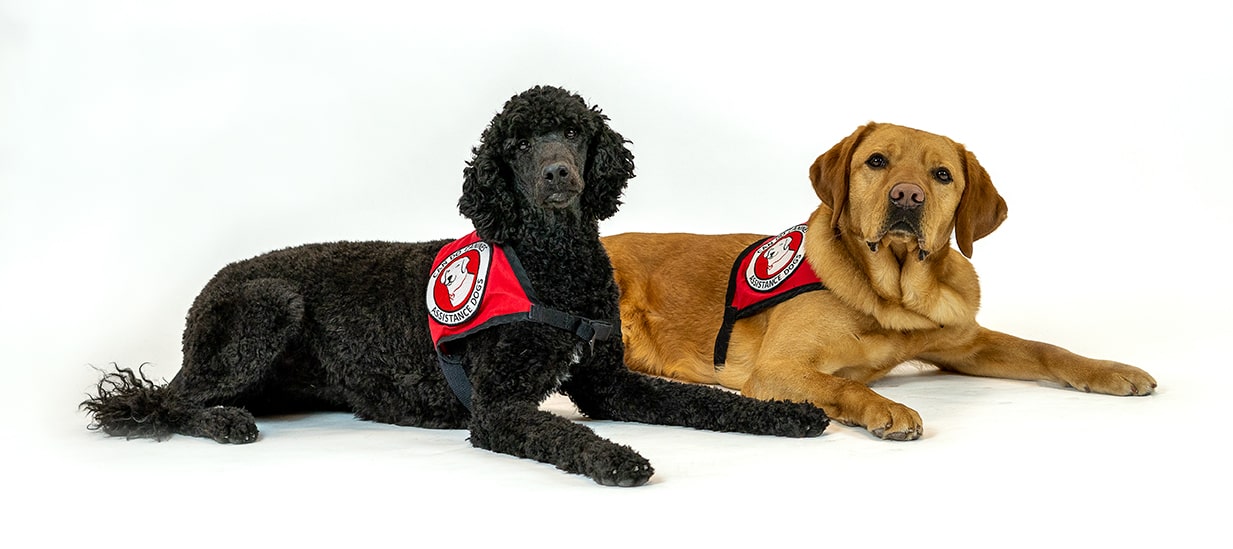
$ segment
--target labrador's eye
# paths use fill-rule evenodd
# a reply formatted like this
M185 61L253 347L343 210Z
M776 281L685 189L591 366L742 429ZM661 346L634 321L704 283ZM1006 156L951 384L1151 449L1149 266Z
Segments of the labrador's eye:
M951 172L945 168L938 168L932 173L936 180L944 184L952 183L953 179Z
M519 151L525 151L530 148L530 144L528 140L519 140L516 146Z
M887 159L880 153L874 153L866 160L865 164L871 168L880 169L887 166Z
M565 137L568 139L574 139L579 136L579 132L574 129L570 129L565 131Z

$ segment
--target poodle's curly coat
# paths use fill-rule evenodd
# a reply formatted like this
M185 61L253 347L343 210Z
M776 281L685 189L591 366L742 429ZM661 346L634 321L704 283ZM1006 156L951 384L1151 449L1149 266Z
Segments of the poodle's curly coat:
M160 386L126 367L105 375L83 407L93 414L92 427L112 435L163 438L175 433L212 438L220 442L245 443L258 439L253 414L314 410L346 410L368 420L431 428L469 428L472 445L544 462L608 485L641 485L654 473L649 463L632 449L598 437L589 428L537 408L551 392L562 390L587 417L798 437L819 435L829 422L820 409L807 404L756 401L709 387L684 384L634 373L624 367L620 337L585 345L574 334L547 325L521 322L493 327L466 337L453 351L461 353L474 390L472 411L468 411L446 385L428 330L424 293L434 256L447 240L421 243L343 242L291 247L225 266L205 287L189 311L183 339L183 366L170 383ZM617 291L609 261L598 237L598 221L613 215L635 164L623 138L607 126L607 117L578 96L559 88L538 86L511 98L487 127L465 170L460 212L472 220L479 237L514 249L543 304L585 318L619 321Z

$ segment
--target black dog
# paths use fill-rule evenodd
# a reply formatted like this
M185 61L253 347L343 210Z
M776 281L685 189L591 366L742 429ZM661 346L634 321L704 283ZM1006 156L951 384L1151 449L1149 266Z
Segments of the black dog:
M537 408L555 390L563 391L590 418L680 425L714 430L801 437L819 435L829 422L819 408L806 404L756 401L708 387L682 384L627 371L619 334L618 295L609 260L598 238L598 222L616 213L626 181L633 176L633 160L623 138L607 126L607 117L577 96L555 87L536 87L511 98L483 134L465 171L460 212L473 221L478 238L514 255L538 304L564 322L529 321L498 323L450 341L443 352L472 385L471 409L451 390L429 331L430 296L425 299L436 255L449 241L419 243L345 242L292 247L226 266L209 282L190 309L183 339L183 366L171 382L162 387L125 367L103 377L96 396L82 404L95 418L91 427L112 435L164 438L174 433L211 438L219 442L248 443L258 438L253 414L314 410L346 410L368 420L431 428L469 428L473 446L546 462L606 485L639 486L652 476L651 464L633 450L601 438L586 427ZM609 324L614 337L600 339Z

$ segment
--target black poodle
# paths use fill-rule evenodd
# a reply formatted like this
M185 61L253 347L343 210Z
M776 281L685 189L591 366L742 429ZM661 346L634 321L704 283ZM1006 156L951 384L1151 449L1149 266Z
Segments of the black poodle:
M225 443L248 443L258 439L253 415L313 410L345 410L369 420L429 428L468 428L473 446L549 463L606 485L641 486L654 472L648 461L631 449L599 437L586 427L537 408L546 397L560 389L590 418L678 425L705 429L798 437L819 435L829 422L821 410L808 404L757 401L709 387L684 384L634 373L623 367L617 293L609 260L598 239L598 221L612 216L635 165L622 137L607 126L607 117L576 95L555 87L535 87L511 98L483 134L465 171L459 210L475 224L471 244L489 251L489 280L499 271L515 272L536 312L496 316L470 332L446 336L436 346L430 331L449 328L452 294L434 303L434 285L456 286L455 275L470 279L462 297L485 293L477 268L445 275L446 263L463 265L455 253L434 269L439 252L460 247L446 240L420 243L348 242L308 245L280 250L226 266L207 284L190 309L183 338L183 367L167 385L156 385L138 371L120 367L100 380L97 394L81 405L94 415L91 427L112 435L163 438L175 433L206 437Z

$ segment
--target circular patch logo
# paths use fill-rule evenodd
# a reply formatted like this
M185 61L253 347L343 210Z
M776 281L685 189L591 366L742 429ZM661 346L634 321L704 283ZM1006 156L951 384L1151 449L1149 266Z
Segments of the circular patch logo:
M762 292L771 291L792 275L805 259L804 242L807 225L801 224L788 229L776 236L769 239L756 249L753 253L745 273L746 282L752 289Z
M427 291L427 304L430 315L439 323L451 326L461 324L469 320L479 309L483 296L492 253L492 247L486 242L478 241L451 253L436 267L431 276Z

